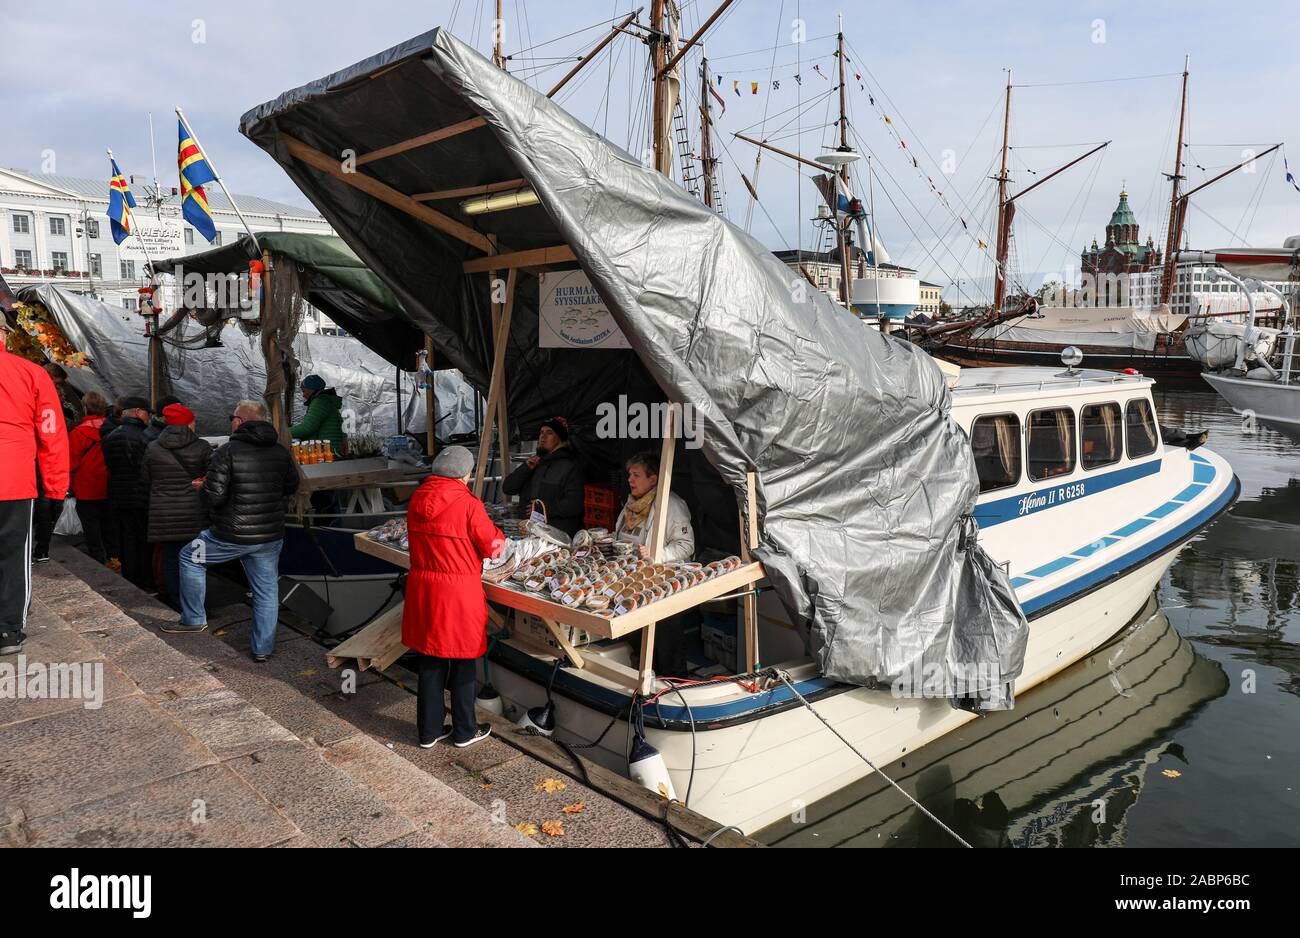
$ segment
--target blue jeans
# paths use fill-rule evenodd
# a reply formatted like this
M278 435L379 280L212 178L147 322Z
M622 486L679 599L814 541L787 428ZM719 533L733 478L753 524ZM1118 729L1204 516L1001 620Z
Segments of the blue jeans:
M278 565L284 539L253 545L236 545L217 539L210 530L204 530L195 540L182 547L180 554L180 587L183 624L206 624L206 564L217 564L236 559L240 560L252 590L253 598L253 622L251 648L253 655L270 655L274 648L279 606Z

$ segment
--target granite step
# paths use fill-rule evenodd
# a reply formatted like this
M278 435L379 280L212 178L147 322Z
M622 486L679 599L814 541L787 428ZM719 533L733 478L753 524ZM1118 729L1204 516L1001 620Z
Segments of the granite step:
M448 846L537 846L533 840L516 832L492 806L478 804L395 752L392 748L330 709L353 698L340 693L337 675L325 667L323 649L296 630L280 625L275 654L265 663L252 662L247 646L249 608L238 601L210 612L208 631L192 634L162 633L161 626L180 619L170 608L68 545L55 545L54 559L40 575L56 592L50 602L76 620L130 621L140 632L281 727L318 760L316 766L304 761L297 749L259 752L257 762L246 756L239 768L247 777L301 803L310 817L328 829L348 816L365 816L365 806L340 802L332 808L328 791L316 797L322 779L340 773L415 826L412 832ZM397 690L377 675L364 674L358 678L358 695ZM69 598L56 595L63 576L82 583L85 591ZM113 653L122 639L109 630L99 639ZM417 845L417 836L404 843L400 836L391 846ZM367 835L356 843L374 844L375 837ZM214 577L210 597L221 593Z

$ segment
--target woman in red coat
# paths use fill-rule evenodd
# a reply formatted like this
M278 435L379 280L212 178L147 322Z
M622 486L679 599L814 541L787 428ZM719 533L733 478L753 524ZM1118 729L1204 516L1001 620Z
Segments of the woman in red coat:
M108 408L107 400L97 392L89 391L81 399L87 416L69 433L70 465L70 492L76 499L77 514L82 523L86 550L97 562L104 563L107 559L103 526L107 523L107 497L108 473L102 450L100 429L104 423Z
M410 498L407 520L411 562L402 627L403 644L420 654L417 722L420 746L427 748L450 737L457 747L466 747L489 736L489 725L476 723L474 704L475 661L486 652L487 605L481 581L482 560L499 555L506 539L488 517L482 503L466 486L473 469L473 456L462 446L444 448L432 464L432 474ZM450 686L453 719L445 726L444 689Z

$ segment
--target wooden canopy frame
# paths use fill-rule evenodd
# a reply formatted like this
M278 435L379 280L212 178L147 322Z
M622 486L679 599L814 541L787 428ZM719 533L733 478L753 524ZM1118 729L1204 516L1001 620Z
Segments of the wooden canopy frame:
M481 498L494 430L498 433L504 478L510 462L505 363L519 272L540 276L549 266L574 262L577 258L569 243L514 251L503 246L492 237L426 204L507 190L527 184L522 178L407 195L361 170L363 166L486 127L488 121L480 115L357 155L349 165L287 134L282 139L293 158L396 209L485 255L462 262L464 274L487 273L492 306L493 361L485 417L471 490ZM746 499L739 512L742 558L747 562L740 568L616 619L608 619L492 584L484 584L489 600L538 616L570 664L647 694L652 684L656 621L742 588L746 672L754 671L758 663L756 598L752 586L766 575L761 564L753 561L750 553L758 544L756 477L751 471L746 478ZM330 652L331 667L355 658L362 669L373 666L381 670L402 654L400 603ZM681 420L680 405L670 404L665 421L656 492L657 509L649 543L651 558L658 562L663 553L678 428ZM562 623L612 638L642 631L639 665L635 672L595 655L582 655L570 642ZM636 18L635 12L623 19L547 94L553 96ZM356 535L357 549L409 567L409 555ZM731 3L727 0L682 47L673 61L659 63L655 78L660 79ZM428 448L434 451L433 389L426 389L429 403ZM432 364L433 340L426 335L425 347ZM490 611L494 621L504 628L505 620L498 612ZM500 271L506 271L503 295L499 295Z

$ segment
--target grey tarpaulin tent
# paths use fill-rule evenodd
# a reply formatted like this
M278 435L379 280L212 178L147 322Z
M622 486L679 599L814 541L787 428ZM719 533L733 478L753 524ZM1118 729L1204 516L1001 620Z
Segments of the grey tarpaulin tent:
M149 387L148 340L143 336L139 316L90 297L49 284L21 290L22 300L44 304L72 346L92 358L90 368L68 369L70 382L80 391L96 390L108 397L142 393ZM180 350L165 346L172 391L195 411L199 433L214 435L228 434L230 406L242 398L258 398L265 383L265 365L256 338L244 335L235 325L222 328L219 346ZM392 365L354 339L305 334L298 339L298 350L362 417L358 430L384 436L397 432L396 389ZM473 401L469 396L457 397L457 389L440 387L439 405L456 408L456 422L472 430L474 424ZM423 396L413 392L413 380L403 395L404 418L408 426L423 424Z
M252 110L241 119L242 132L272 154L357 254L394 290L409 316L482 391L492 370L488 283L473 271L576 263L587 273L631 345L630 353L538 349L535 277L521 276L508 352L511 413L541 413L562 396L579 418L646 373L668 399L695 407L707 459L737 496L745 490L747 472L757 473L761 544L756 552L792 615L810 629L812 647L826 676L856 683L888 681L922 666L953 674L957 665L991 665L991 694L1019 674L1028 630L1005 577L965 532L979 485L967 440L949 415L949 392L939 368L918 348L867 329L816 290L807 290L765 247L444 30L434 30ZM537 193L539 205L469 216L449 193L512 181ZM495 247L505 257L479 263Z
M411 323L394 294L380 278L370 271L344 242L335 236L292 232L262 232L257 235L260 250L270 255L273 264L290 263L297 270L293 282L301 291L301 299L327 315L367 349L406 372L416 369L416 351L424 346L424 337ZM158 271L175 276L247 276L248 262L262 256L246 234L217 248L158 261ZM474 391L457 374L444 369L435 376L439 436L476 432ZM405 397L417 394L413 382L403 388L404 416L412 413ZM304 345L301 365L309 371L317 366ZM183 287L177 289L183 304L189 302L190 291ZM415 430L416 424L405 418L402 426ZM328 381L334 378L329 374L322 374Z

